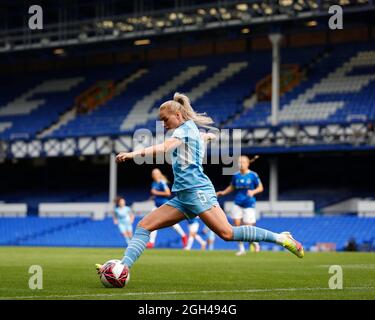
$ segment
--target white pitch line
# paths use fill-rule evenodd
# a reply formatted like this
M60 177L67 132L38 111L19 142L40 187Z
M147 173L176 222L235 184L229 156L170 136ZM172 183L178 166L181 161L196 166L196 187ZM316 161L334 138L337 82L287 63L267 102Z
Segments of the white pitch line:
M229 293L251 293L274 292L278 292L309 291L333 291L332 289L326 288L277 288L273 289L259 289L237 290L221 290L199 291L195 291L179 292L175 291L171 292L143 292L125 293L103 294L91 294L69 295L59 295L37 296L36 295L30 296L0 297L0 300L27 299L32 299L63 298L67 298L90 297L98 297L127 296L138 296L169 295L201 294ZM374 287L344 287L344 289L334 291L364 290L371 290L375 289Z

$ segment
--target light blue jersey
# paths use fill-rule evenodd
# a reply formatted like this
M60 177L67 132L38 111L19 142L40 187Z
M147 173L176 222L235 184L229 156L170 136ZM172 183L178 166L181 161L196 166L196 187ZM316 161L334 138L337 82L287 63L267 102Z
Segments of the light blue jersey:
M172 164L174 176L174 183L172 189L173 192L177 192L189 189L198 189L204 186L213 186L209 178L204 174L202 164L204 156L205 147L196 124L192 120L188 120L174 130L172 137L184 142L172 152Z
M118 220L118 227L121 233L130 232L132 232L133 228L132 229L131 215L131 211L130 207L126 206L122 207L116 207L115 210L115 215Z
M116 207L115 210L115 215L119 222L120 223L130 223L131 221L131 211L130 207L126 206L122 207Z
M209 178L204 174L202 164L204 156L204 144L199 131L196 125L191 119L184 123L174 130L172 137L181 140L183 143L172 152L172 164L174 176L174 182L172 190L177 195L166 204L176 208L184 214L187 219L193 219L198 215L210 209L214 206L219 206L214 188Z

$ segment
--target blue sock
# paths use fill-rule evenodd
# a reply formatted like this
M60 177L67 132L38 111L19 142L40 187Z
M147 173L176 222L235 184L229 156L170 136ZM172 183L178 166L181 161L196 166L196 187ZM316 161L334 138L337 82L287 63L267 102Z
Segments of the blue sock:
M133 236L129 243L124 256L122 260L122 263L126 265L130 268L143 252L150 237L150 231L147 230L141 227L137 227Z
M126 243L127 248L131 239L129 237L125 236L124 238Z
M233 227L233 240L236 241L254 242L254 241L258 242L261 241L277 243L277 238L278 234L264 229L253 226L243 225L245 226Z

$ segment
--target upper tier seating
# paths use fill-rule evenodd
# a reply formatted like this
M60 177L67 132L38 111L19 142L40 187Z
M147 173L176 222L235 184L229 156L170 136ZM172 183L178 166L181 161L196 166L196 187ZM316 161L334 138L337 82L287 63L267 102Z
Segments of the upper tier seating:
M76 97L99 80L113 80L117 83L126 82L127 86L112 99L103 105L86 114L77 114L68 121L48 132L47 137L87 136L127 134L132 133L137 129L146 128L155 131L155 120L158 120L158 108L162 102L172 98L174 92L179 91L187 94L191 98L193 107L200 112L207 112L215 121L217 126L224 125L229 128L241 128L270 125L271 102L259 102L248 109L244 109L244 102L254 91L256 84L271 72L271 50L237 54L167 61L158 61L144 65L133 64L109 66L105 68L96 68L83 72L52 74L42 74L6 83L6 79L0 79L0 83L8 88L0 94L0 139L32 138L58 121L62 114L72 108ZM279 117L280 123L336 123L373 120L375 116L375 77L373 73L375 66L375 45L370 43L352 45L338 45L322 57L325 48L321 47L295 48L282 48L280 61L284 64L297 64L303 68L310 65L306 78L292 90L281 96ZM311 67L311 63L318 57L322 58Z
M305 124L346 123L356 121L366 121L375 119L375 44L370 44L354 45L338 45L309 71L306 79L291 91L280 97L280 104L279 121L283 124L290 124L294 123ZM230 124L229 127L247 127L264 126L270 124L271 102L259 102L247 111L238 119Z

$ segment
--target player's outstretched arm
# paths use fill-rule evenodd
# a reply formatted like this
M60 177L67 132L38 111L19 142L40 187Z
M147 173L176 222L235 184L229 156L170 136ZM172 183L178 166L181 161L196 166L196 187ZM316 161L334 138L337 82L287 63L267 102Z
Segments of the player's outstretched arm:
M235 189L232 184L230 185L225 189L223 191L219 191L215 194L219 197L220 196L224 196L234 191Z
M170 138L166 140L164 141L166 142L149 147L135 151L131 152L123 152L119 153L116 157L116 161L118 162L122 162L133 159L134 158L139 156L143 157L157 154L161 153L165 153L178 147L182 142L181 140L174 138Z
M164 191L159 191L155 189L151 189L151 194L156 196L160 196L169 197L171 194L171 192L169 188L168 188Z
M113 223L117 225L118 224L118 220L117 215L115 211L111 211L113 222Z
M264 188L261 182L256 189L252 190L248 190L248 194L251 196L255 196L255 195L260 193L264 191Z

